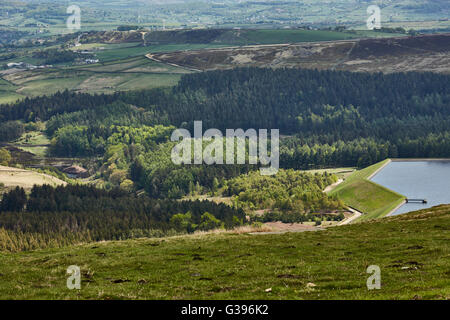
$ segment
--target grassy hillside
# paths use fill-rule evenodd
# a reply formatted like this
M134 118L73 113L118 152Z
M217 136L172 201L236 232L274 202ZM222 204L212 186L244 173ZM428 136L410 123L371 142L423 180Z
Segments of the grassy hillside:
M450 298L448 232L450 228L450 206L442 206L377 221L327 229L326 231L264 235L235 234L231 233L199 235L159 239L147 239L101 243L22 253L0 253L0 295L0 299L20 298L31 299L446 299ZM66 289L66 268L71 265L79 265L82 275L82 287L79 292ZM381 269L381 289L369 291L365 285L369 275L365 272L369 265L378 265Z
M359 219L361 220L373 219L382 217L388 214L404 201L405 197L397 193L375 183L369 180L377 171L381 169L391 161L388 159L361 170L357 171L348 177L345 181L329 193L332 195L336 195L339 199L343 200L345 204L358 210L365 214Z

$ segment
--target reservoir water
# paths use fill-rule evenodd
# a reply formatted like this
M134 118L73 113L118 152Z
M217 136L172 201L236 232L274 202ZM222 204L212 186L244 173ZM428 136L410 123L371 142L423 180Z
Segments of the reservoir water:
M390 189L405 196L410 199L425 199L429 202L427 204L417 203L407 203L395 211L392 215L396 215L408 212L427 208L442 204L450 204L450 161L393 161L386 166L371 179L374 182Z

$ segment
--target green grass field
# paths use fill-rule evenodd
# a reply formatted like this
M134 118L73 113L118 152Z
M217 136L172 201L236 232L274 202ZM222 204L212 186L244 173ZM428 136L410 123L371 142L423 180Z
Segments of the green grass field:
M24 133L19 139L14 142L15 144L24 145L29 145L33 146L40 145L46 145L50 144L50 141L46 135L39 131L34 131L32 132Z
M139 42L139 44L128 44L126 44L130 46L112 47L107 47L107 50L101 51L96 52L98 59L103 62L112 61L119 59L133 58L134 57L142 56L150 52L152 53L167 52L204 49L209 48L218 48L228 46L223 44L170 44L158 45L142 46Z
M0 86L0 103L6 103L13 102L26 96L32 97L52 94L66 89L79 92L100 93L113 93L116 91L121 91L145 89L161 87L168 87L176 85L183 74L191 72L188 70L167 65L150 60L142 56L130 58L89 65L85 65L66 67L55 69L49 69L29 71L25 71L18 73L4 76L8 81L1 79Z
M1 92L0 90L0 104L4 104L13 103L24 98L25 98L25 96L18 94L14 92Z
M140 57L129 58L111 61L103 62L98 63L89 65L75 66L67 68L66 70L72 70L87 71L99 73L112 73L117 72L140 73L171 73L175 74L180 73L190 73L187 70L169 65L153 61L143 56L138 56Z
M397 193L375 183L369 180L370 177L384 166L391 161L388 159L358 171L346 178L346 180L329 193L331 195L335 195L347 205L363 213L364 213L359 219L360 221L364 220L380 218L388 214L404 201L405 197Z
M324 231L267 235L234 234L230 233L199 235L159 239L146 239L98 243L20 253L0 253L0 299L296 299L450 299L449 253L450 206L442 206L409 214L346 226L329 228ZM66 287L66 270L71 264L81 267L82 281L81 290L70 291ZM368 265L378 265L381 270L381 289L369 291L365 284L370 275L366 273Z
M24 96L19 94L14 91L18 89L14 84L13 84L1 78L0 79L0 104L8 103L16 101L24 97Z
M22 150L43 158L43 157L47 156L48 147L50 143L50 141L47 136L43 133L38 131L34 131L32 132L24 133L19 139L13 142L13 145Z

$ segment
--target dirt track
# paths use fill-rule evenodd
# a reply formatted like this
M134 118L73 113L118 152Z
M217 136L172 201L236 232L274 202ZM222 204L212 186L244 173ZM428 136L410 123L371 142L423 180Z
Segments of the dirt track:
M338 225L339 226L345 225L349 224L361 216L362 216L362 213L354 209L350 208L348 208L353 214L352 216L340 222Z

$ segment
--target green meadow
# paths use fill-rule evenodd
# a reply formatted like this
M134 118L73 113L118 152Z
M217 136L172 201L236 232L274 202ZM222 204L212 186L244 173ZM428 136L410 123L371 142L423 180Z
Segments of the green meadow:
M450 299L448 231L450 227L450 206L442 206L404 215L312 232L259 235L232 233L215 233L157 239L144 239L84 244L62 248L15 253L0 252L0 299L289 299L293 300L312 299ZM66 286L66 268L75 264L81 268L81 290L69 290ZM370 265L378 265L381 270L381 290L367 290L366 282L370 275L365 272Z
M6 103L10 103L20 99L24 97L23 95L16 93L16 91L14 91L18 88L13 84L5 80L0 78L0 104Z

